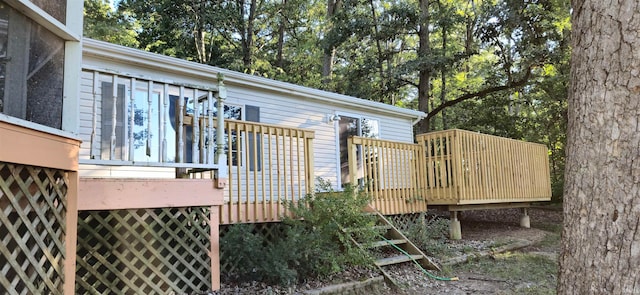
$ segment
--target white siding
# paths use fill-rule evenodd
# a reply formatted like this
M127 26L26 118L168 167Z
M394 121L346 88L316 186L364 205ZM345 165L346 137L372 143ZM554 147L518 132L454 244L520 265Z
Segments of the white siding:
M292 93L281 92L269 87L249 86L238 83L226 82L228 93L226 103L241 106L250 105L260 107L260 122L307 129L315 131L314 148L314 168L316 176L329 180L332 184L337 185L340 172L337 166L339 154L337 145L336 122L329 122L329 118L332 114L343 112L378 121L380 139L413 142L411 119L406 115L394 115L384 110L379 111L351 106L346 106L340 102L329 103ZM157 80L161 79L210 87L214 87L217 83L215 79L207 80L195 76L178 76L172 73L151 70L128 62L120 63L105 59L99 59L93 56L84 56L84 64L94 68L117 69L120 73L124 72ZM90 72L83 72L81 83L80 122L80 136L83 141L80 152L80 159L89 159L90 154L93 106L93 78ZM119 167L103 168L96 166L83 166L82 176L125 176L140 177L142 171L149 176L173 177L172 169ZM96 138L94 148L99 149L93 152L99 155L101 124L100 93L97 93L97 112L98 120Z
M327 104L315 102L292 95L286 96L270 91L234 85L228 85L228 94L227 103L239 105L251 105L260 107L260 122L265 123L282 125L290 127L311 129L315 132L314 147L314 165L315 175L329 181L337 188L339 171L337 164L339 154L336 143L337 136L335 126L336 122L329 122L327 118L337 112L342 112L378 120L381 139L408 142L413 142L413 134L411 120L403 118L398 118L384 114Z

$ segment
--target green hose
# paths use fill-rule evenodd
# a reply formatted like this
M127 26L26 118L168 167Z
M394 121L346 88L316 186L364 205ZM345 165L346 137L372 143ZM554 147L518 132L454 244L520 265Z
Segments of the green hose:
M401 248L394 244L390 241L384 237L382 237L387 243L404 254L412 260L422 271L425 274L429 277L436 280L443 281L457 281L460 279L457 277L453 277L449 278L436 276L430 273L421 266L411 255Z

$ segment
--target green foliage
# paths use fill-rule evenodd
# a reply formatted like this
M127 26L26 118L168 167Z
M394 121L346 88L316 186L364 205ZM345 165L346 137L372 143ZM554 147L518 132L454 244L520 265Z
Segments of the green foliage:
M425 213L421 213L419 217L412 222L402 225L398 224L407 238L413 242L419 248L433 256L439 257L447 255L448 249L446 242L448 237L449 225L449 221L446 219L436 217L438 216L427 217Z
M343 270L347 265L365 265L371 262L369 257L352 243L350 235L344 228L359 228L357 238L362 242L372 241L378 234L372 227L376 220L371 216L362 214L362 210L369 202L369 198L363 194L355 193L350 187L341 192L330 191L309 196L290 206L290 210L301 219L285 218L281 224L274 225L273 237L269 240L255 231L252 225L234 225L220 240L223 263L230 263L235 266L233 279L242 281L251 280L288 285L310 277L326 276Z
M136 22L127 18L127 16L119 11L114 11L111 7L108 0L84 0L84 30L83 35L86 37L132 47L138 46L138 41L136 40L137 34L135 30L136 26Z

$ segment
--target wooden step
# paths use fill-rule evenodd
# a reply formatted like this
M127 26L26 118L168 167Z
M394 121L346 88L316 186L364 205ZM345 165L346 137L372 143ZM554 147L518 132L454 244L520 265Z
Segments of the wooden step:
M400 255L376 260L375 263L378 266L385 266L389 265L402 263L407 262L412 262L410 261L414 260L418 261L424 257L420 255L415 254L417 255L412 255L408 256L404 255Z
M378 266L383 266L402 263L407 262L409 262L413 260L418 260L423 258L423 256L421 255L412 255L408 256L404 255L398 255L400 256L395 256L376 260L375 263Z
M397 245L403 244L407 243L407 241L403 239L395 239L393 240L389 240L377 241L372 243L368 245L367 244L368 248L374 248L386 246L390 246L390 244Z

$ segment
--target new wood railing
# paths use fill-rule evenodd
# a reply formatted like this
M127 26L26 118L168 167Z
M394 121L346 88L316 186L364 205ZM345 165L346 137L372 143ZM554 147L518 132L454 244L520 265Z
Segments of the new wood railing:
M313 157L313 145L314 131L253 122L230 120L225 120L225 142L224 147L227 154L229 171L225 202L220 211L220 223L224 224L280 221L283 215L288 214L287 203L292 203L312 192L314 188ZM201 118L200 125L206 130L212 124L216 125L216 119L207 124L206 118ZM208 178L212 175L206 173L195 173L193 177ZM191 116L187 116L185 120L186 124L192 124L193 120Z
M313 143L314 132L309 130L242 121L226 120L225 125L227 136L229 175L228 193L225 197L225 204L222 208L221 215L221 224L259 222L268 222L279 221L284 214L288 214L286 203L293 202L313 192L314 188Z
M483 134L462 130L455 129L417 135L417 142L425 149L426 169L426 182L427 200L430 205L442 204L447 205L479 204L542 201L549 201L551 196L550 179L547 148L543 145Z
M425 211L427 207L425 191L426 179L421 176L425 174L424 164L423 149L419 144L397 142L361 137L350 137L348 141L349 150L348 154L349 158L350 180L351 184L357 184L372 197L372 205L384 215L411 213Z
M455 129L418 135L417 144L358 137L349 138L349 162L351 183L356 184L372 196L372 205L383 214L398 214L424 211L428 205L465 205L549 201L551 196L550 180L547 148L543 145Z

